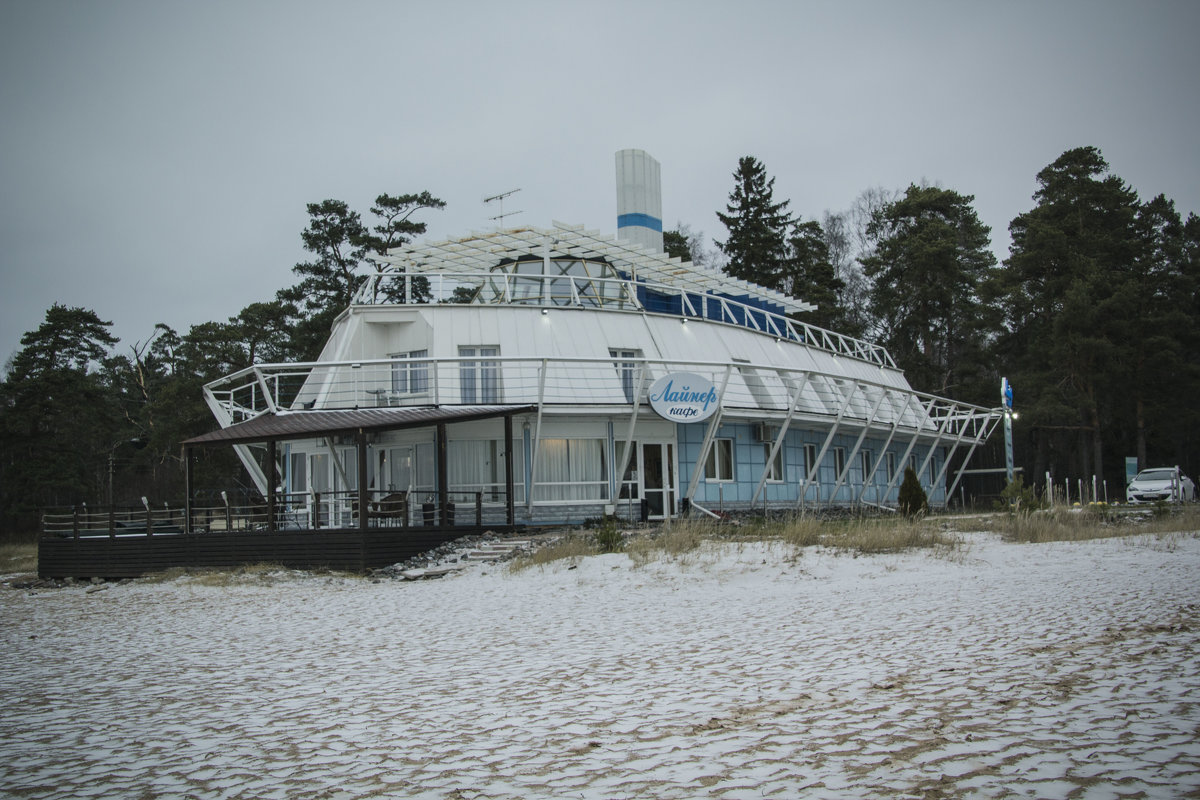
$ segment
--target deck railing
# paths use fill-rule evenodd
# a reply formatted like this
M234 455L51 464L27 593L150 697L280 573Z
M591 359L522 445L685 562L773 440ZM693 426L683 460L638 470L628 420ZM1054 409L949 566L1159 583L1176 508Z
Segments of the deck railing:
M463 272L450 272L422 274L384 272L369 277L354 299L356 304L371 305L399 303L422 305L450 303L535 306L547 308L566 307L601 308L614 311L653 312L747 328L766 335L885 367L896 368L896 364L885 348L717 294L702 293L662 284L613 278L598 278L585 276ZM639 292L653 294L653 309L639 299Z
M369 490L367 518L368 528L450 527L463 526L505 525L506 507L502 496L498 498L493 490L469 489L448 491L449 504L443 517L432 493L416 494L386 490ZM182 505L155 507L98 507L82 504L76 507L47 509L42 516L42 534L53 538L143 537L187 532L188 509ZM274 529L279 531L296 530L345 529L359 527L358 491L280 493L277 497ZM269 506L264 502L212 505L192 505L190 531L194 533L260 531L271 529Z
M636 402L646 407L649 386L659 377L674 372L698 373L723 388L722 409L747 411L762 419L781 419L790 414L863 420L872 425L896 425L904 429L955 432L997 412L866 378L758 365L640 359L464 357L444 359L396 359L256 365L206 385L206 400L224 426L244 421L260 414L319 409L518 404L559 407L586 406L618 412Z

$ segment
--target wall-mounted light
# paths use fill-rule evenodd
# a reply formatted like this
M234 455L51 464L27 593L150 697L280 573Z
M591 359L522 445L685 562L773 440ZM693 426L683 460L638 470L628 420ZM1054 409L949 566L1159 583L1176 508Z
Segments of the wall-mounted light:
M362 367L361 363L352 363L351 366L352 369L359 369Z
M542 307L541 312L542 316L547 316L548 314L548 309Z
M684 316L681 320L681 324L686 325L688 321L689 320L685 317Z

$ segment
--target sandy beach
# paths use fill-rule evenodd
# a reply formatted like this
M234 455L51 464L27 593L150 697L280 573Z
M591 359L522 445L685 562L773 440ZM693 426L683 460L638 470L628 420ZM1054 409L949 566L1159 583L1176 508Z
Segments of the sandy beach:
M0 795L25 798L960 798L1056 798L1185 797L1200 794L1200 540L1192 534L1014 545L989 534L968 534L955 552L860 556L765 543L710 545L685 557L638 566L621 553L514 571L485 563L436 581L409 582L289 572L214 587L188 579L0 592Z

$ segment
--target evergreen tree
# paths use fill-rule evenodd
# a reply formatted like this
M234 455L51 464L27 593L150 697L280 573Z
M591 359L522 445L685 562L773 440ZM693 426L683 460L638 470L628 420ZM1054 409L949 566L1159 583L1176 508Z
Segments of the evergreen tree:
M305 249L316 256L313 260L296 264L292 271L303 278L300 283L277 293L277 302L296 308L296 315L290 324L292 335L291 350L302 360L315 360L328 337L333 320L352 303L354 296L368 278L361 268L370 255L385 255L388 249L407 243L411 237L425 232L425 223L413 221L411 216L421 209L441 209L445 203L426 192L397 196L379 194L371 210L380 223L368 229L359 214L341 200L328 200L308 205L309 225L301 234ZM375 296L390 302L404 302L403 285L398 282L384 283L377 278L380 267L376 262ZM428 281L422 278L413 282L414 299L423 302L429 300Z
M844 288L844 283L838 278L822 226L814 220L805 222L797 220L792 225L788 238L788 256L783 290L793 297L816 305L817 309L804 315L803 321L826 328L842 331L843 313L838 296Z
M427 229L426 223L414 221L412 217L417 211L428 209L442 210L446 203L425 191L420 193L395 196L384 194L379 195L370 210L380 222L360 237L358 243L366 248L368 255L384 256L391 249L407 244L416 236L424 235ZM401 281L382 282L379 274L383 268L383 263L372 261L377 273L373 278L374 293L377 299L381 297L392 303L403 303L407 301ZM416 277L411 282L411 294L414 302L424 303L429 301L431 297L428 278Z
M981 374L984 370L983 346L987 339L979 288L996 262L990 250L989 228L981 223L971 205L974 198L936 187L910 185L904 196L878 209L868 231L879 239L874 254L862 260L866 275L873 281L870 295L872 311L883 327L882 341L905 371L911 384L919 390L984 401Z
M725 274L769 288L782 291L788 275L788 236L792 229L792 219L787 212L788 201L775 202L773 195L774 178L768 178L764 165L751 155L739 159L738 168L733 174L735 184L725 214L717 212L717 216L728 231L726 241L714 243L728 260L724 268Z
M1060 475L1104 475L1104 429L1121 421L1114 404L1114 394L1127 391L1132 374L1116 367L1130 357L1122 320L1136 314L1119 294L1145 266L1145 237L1139 233L1137 194L1113 174L1097 148L1083 147L1067 151L1037 174L1036 206L1010 223L1011 252L987 289L1003 316L1004 330L997 347L1011 379L1022 390L1022 427L1031 432L1034 453L1033 474L1038 479L1049 469Z
M108 351L117 341L110 333L111 322L102 321L93 310L55 304L47 311L45 320L36 330L26 333L0 390L0 508L4 512L7 528L16 518L26 527L31 520L15 516L51 505L68 505L104 495L106 458L130 435L107 375L111 373Z

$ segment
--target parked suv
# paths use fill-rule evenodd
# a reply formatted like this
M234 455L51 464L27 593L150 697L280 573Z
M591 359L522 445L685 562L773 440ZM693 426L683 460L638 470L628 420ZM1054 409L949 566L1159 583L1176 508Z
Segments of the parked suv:
M1176 467L1174 468L1155 468L1142 470L1127 487L1127 502L1131 504L1166 502L1192 502L1195 498L1195 484Z

